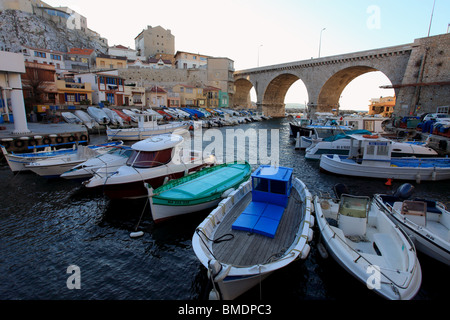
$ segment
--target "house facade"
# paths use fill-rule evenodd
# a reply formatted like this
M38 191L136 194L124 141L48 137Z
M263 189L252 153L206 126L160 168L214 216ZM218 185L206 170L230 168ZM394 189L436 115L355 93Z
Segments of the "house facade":
M107 101L109 105L114 106L122 106L124 103L125 85L124 87L125 79L119 76L117 70L112 71L98 72L93 73L75 74L74 78L77 82L84 83L90 83L93 91L92 94L92 103L97 104Z
M57 96L57 104L74 105L79 105L85 102L85 103L92 102L92 95L93 91L90 83L81 83L81 78L78 78L78 82L73 78L65 78L63 79L56 80Z
M175 37L171 34L171 30L165 29L160 26L155 27L147 26L147 29L144 29L135 39L135 46L138 56L146 58L155 57L160 54L167 55L174 55L175 51Z
M178 69L205 69L208 63L208 56L181 51L177 51L174 57L175 61L175 68Z
M114 46L108 48L108 54L112 56L125 57L128 59L126 60L132 60L132 61L137 59L137 51L130 48L131 47L126 47L122 45L114 45Z
M146 90L144 87L140 87L133 85L125 85L124 90L124 98L123 105L126 106L135 106L141 108L146 107Z
M57 51L44 49L35 48L27 46L22 46L21 52L24 56L24 60L28 62L33 62L37 63L44 64L54 65L56 73L59 74L66 70L65 61L65 53Z
M168 93L164 88L157 86L153 86L151 87L146 89L147 105L146 103L147 106L152 108L157 107L167 107L168 105Z
M395 105L396 103L396 97L395 97L389 96L391 97L386 97L374 98L370 100L369 111L369 115L379 115L382 117L389 117L393 114Z
M68 70L79 71L89 71L95 67L96 55L94 49L76 48L70 48L66 55L66 67Z
M127 58L124 56L115 56L100 53L96 55L96 66L97 70L114 69L125 69L128 67L127 64Z

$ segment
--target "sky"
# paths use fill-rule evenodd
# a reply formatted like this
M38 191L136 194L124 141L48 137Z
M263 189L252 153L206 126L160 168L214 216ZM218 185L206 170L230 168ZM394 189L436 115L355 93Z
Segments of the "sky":
M450 20L450 0L240 0L229 0L225 1L211 0L168 0L164 1L144 0L43 0L54 7L67 6L81 14L87 18L88 27L107 39L110 46L119 44L135 48L134 38L149 25L153 27L160 26L171 31L175 38L175 51L184 51L217 57L226 57L234 61L235 70L240 70L310 59L319 57L324 57L411 43L418 38L447 33ZM373 72L358 77L342 92L340 104L342 109L368 110L369 99L394 94L392 89L380 89L379 86L392 84L383 73ZM309 100L303 83L300 80L293 84L285 99L285 103L304 103Z

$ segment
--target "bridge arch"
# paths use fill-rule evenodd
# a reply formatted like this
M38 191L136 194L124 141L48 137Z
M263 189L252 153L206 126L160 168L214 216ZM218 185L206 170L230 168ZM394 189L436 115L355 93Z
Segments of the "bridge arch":
M235 85L234 102L234 106L247 108L251 106L251 102L250 93L251 89L254 87L253 83L249 80L244 78L240 78L240 79L235 80L234 85Z
M299 76L292 73L282 73L273 78L268 84L263 94L262 101L262 109L264 113L273 116L284 116L285 98L289 90L295 82L300 81L305 85L308 94L309 94L308 89L303 81ZM279 114L281 109L284 114Z

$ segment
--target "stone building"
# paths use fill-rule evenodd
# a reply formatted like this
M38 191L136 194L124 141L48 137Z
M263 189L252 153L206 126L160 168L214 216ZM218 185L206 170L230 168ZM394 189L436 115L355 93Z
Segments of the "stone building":
M155 27L147 26L147 29L144 29L135 39L135 47L137 51L137 55L143 57L147 58L152 57L161 57L161 55L169 55L173 56L175 52L175 37L171 34L171 30L165 29L160 26Z

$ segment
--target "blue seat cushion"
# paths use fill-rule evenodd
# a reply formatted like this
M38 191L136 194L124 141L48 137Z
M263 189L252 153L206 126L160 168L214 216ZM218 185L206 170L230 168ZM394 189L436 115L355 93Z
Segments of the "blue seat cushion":
M267 206L267 203L259 202L252 202L244 209L243 213L248 214L261 216L260 215L263 213Z
M283 215L285 209L284 207L271 204L268 204L261 216L264 217L268 218L273 220L280 221Z
M272 238L274 238L280 221L275 220L263 217L261 217L256 224L253 229L253 232L259 234Z
M260 216L251 214L241 213L240 215L233 224L232 227L233 230L240 230L244 231L253 232L253 228L257 223L260 218Z

